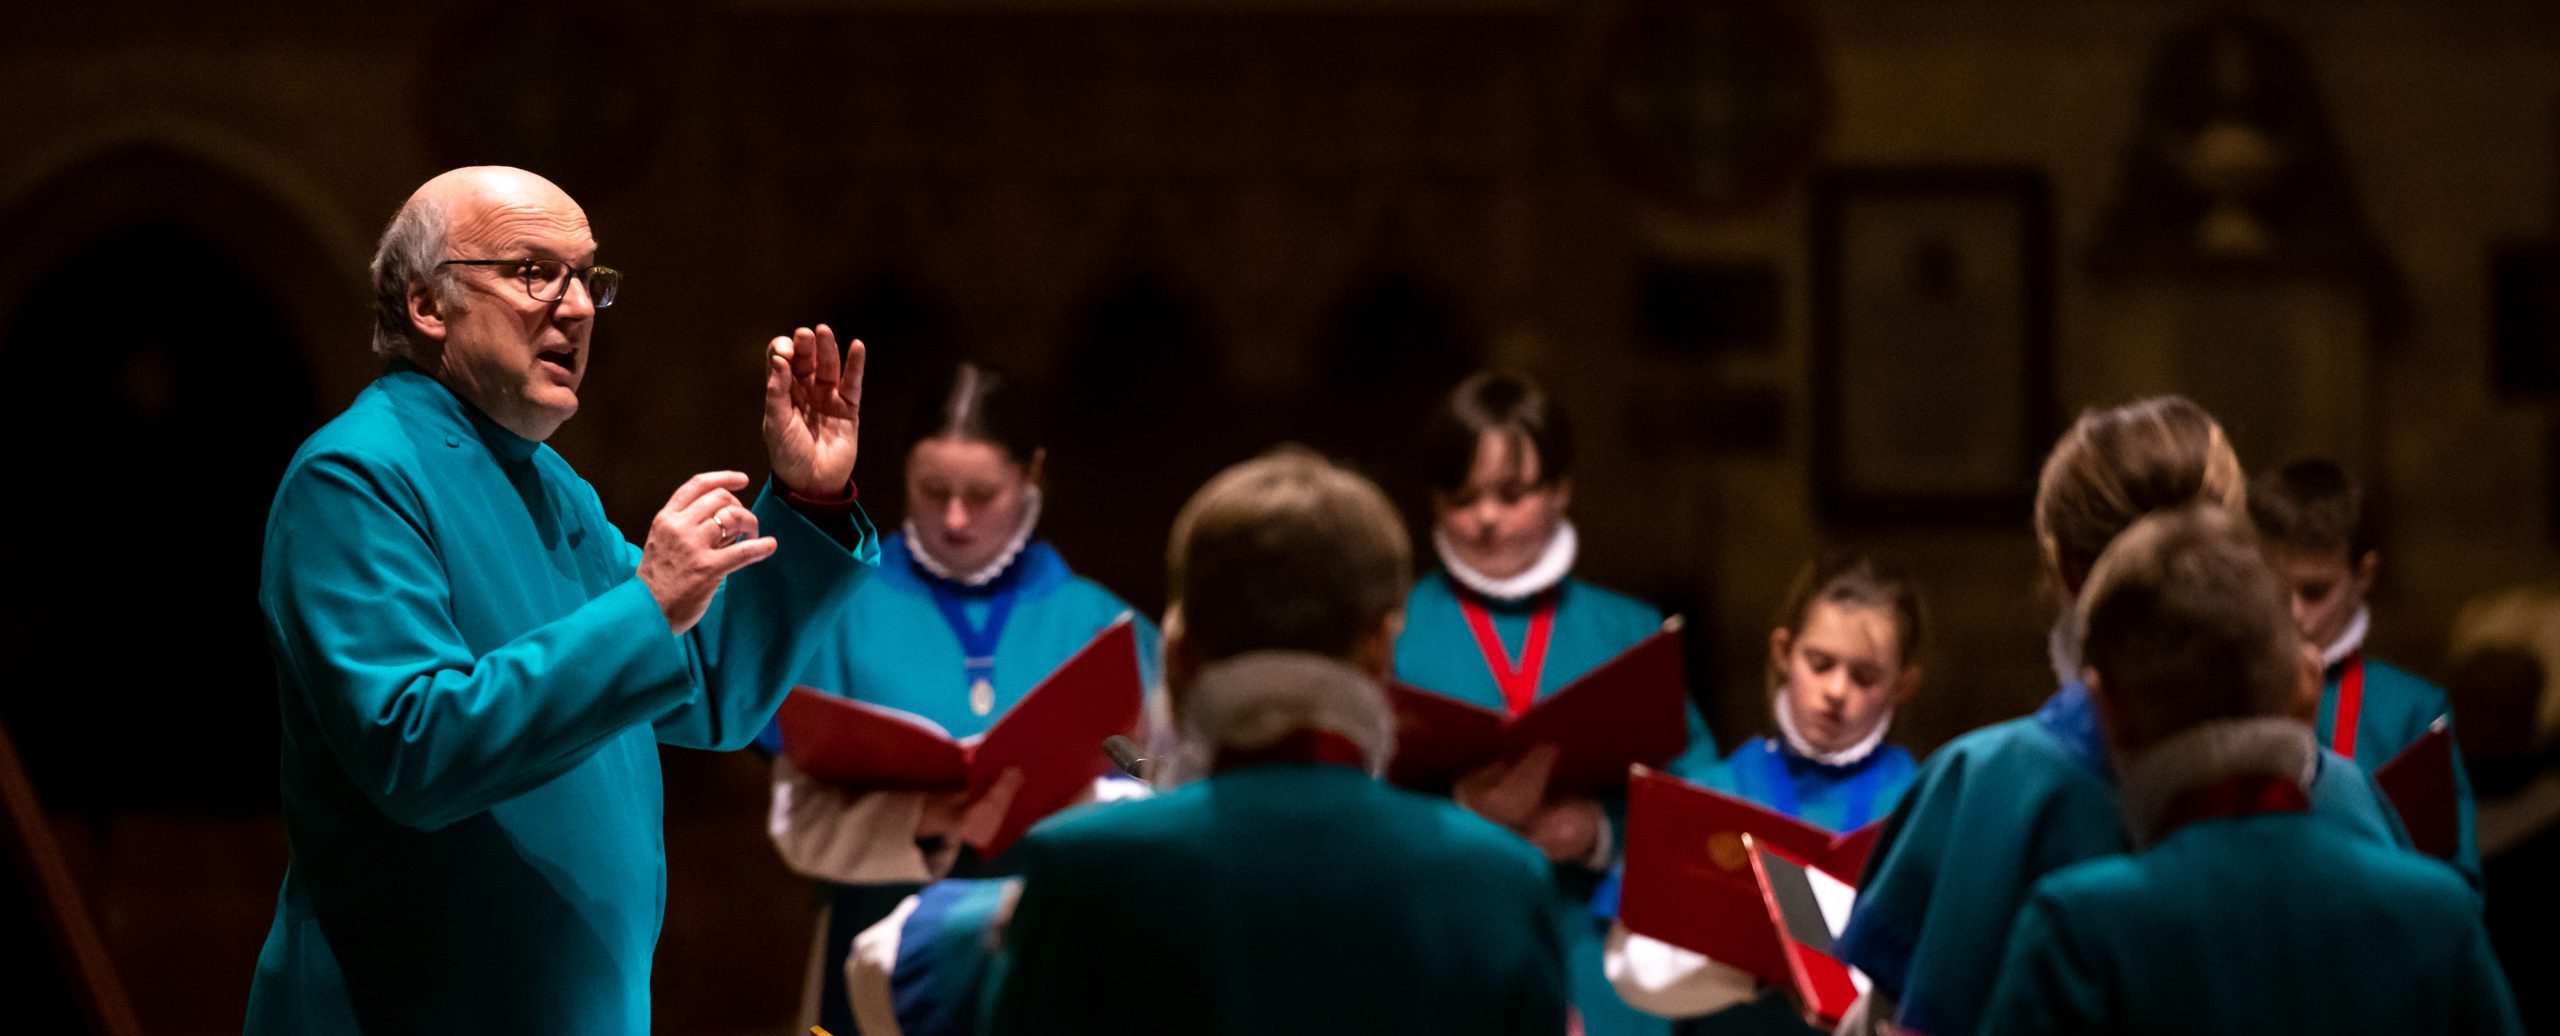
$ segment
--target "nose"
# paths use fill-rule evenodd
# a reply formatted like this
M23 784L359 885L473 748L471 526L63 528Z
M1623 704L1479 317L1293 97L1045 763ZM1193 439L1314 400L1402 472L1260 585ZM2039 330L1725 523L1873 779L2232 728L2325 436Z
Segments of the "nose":
M964 503L956 498L946 504L943 515L943 522L946 530L956 532L966 527L969 521L969 513Z
M1817 687L1821 702L1827 707L1838 707L1844 704L1848 695L1848 679L1844 673L1837 668L1823 677Z
M570 275L562 296L555 307L555 317L563 319L590 319L597 311L586 279Z

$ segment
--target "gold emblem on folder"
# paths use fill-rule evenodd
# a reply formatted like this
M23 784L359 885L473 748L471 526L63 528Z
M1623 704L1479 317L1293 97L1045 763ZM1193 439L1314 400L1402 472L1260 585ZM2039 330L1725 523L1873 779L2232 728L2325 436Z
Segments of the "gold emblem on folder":
M988 716L995 706L995 696L991 682L983 677L974 680L970 689L969 703L972 710L977 716Z
M1740 870L1748 864L1748 853L1743 838L1735 832L1727 830L1714 832L1707 841L1707 851L1710 862L1720 869L1728 871Z

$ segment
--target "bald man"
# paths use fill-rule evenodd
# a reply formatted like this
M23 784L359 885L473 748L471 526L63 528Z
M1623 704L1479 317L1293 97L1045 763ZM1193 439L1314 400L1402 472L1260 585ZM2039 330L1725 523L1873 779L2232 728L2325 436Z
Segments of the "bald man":
M724 750L745 746L768 720L809 652L800 631L820 628L877 560L877 538L851 492L864 349L854 342L841 360L829 329L801 329L768 345L763 428L773 477L751 507L736 497L751 481L738 471L700 473L678 487L636 548L608 523L594 491L544 441L576 412L596 313L612 303L620 276L595 264L597 246L582 209L555 185L524 170L470 167L425 183L392 220L372 264L378 301L374 343L387 371L298 450L278 488L265 534L260 600L277 663L283 728L282 789L292 855L250 995L249 1033L647 1033L650 970L666 897L658 743Z

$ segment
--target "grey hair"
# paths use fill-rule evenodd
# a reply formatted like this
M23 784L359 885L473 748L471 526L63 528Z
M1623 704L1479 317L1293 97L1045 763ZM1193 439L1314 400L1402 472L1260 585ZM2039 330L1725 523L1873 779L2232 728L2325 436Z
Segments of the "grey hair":
M410 287L425 281L439 305L451 307L457 298L452 270L442 264L448 241L447 208L441 200L419 196L410 200L393 218L382 237L370 267L376 292L376 321L372 341L373 352L382 357L411 356L413 326L407 309Z

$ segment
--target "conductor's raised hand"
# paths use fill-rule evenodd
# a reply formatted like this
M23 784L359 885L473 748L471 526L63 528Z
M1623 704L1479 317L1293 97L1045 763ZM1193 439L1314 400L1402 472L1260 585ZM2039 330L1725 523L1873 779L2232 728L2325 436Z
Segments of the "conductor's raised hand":
M856 459L861 397L866 348L858 339L840 349L832 329L822 323L815 328L798 328L769 342L762 430L775 476L789 488L806 495L828 497L841 493L850 481Z
M701 620L721 583L728 574L773 555L777 547L773 538L761 537L757 517L733 494L749 485L748 475L733 471L699 473L686 481L655 516L644 543L637 575L650 590L674 633L683 634Z

